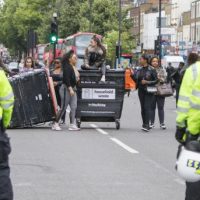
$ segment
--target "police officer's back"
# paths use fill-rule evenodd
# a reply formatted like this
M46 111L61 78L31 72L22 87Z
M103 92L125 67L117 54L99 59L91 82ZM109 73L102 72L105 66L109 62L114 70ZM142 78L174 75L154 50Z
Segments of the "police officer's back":
M12 200L13 196L12 187L10 179L10 171L8 159L8 155L9 155L11 150L10 145L9 139L5 131L9 124L11 119L13 107L14 99L13 91L7 78L4 71L0 68L0 200Z

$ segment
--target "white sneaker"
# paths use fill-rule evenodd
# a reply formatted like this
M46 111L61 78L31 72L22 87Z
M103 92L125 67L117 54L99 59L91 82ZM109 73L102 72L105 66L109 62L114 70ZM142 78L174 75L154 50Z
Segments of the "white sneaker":
M70 124L69 129L67 130L72 131L79 131L81 129L79 128L74 124Z
M52 130L59 131L61 131L62 130L59 125L59 124L55 122L54 124L53 122L52 129Z
M105 75L102 75L100 82L101 80L101 82L105 82Z

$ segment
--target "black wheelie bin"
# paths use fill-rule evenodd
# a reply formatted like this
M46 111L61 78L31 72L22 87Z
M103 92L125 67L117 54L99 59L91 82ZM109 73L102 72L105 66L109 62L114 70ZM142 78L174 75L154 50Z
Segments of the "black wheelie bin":
M82 121L89 122L116 122L116 129L120 129L120 121L123 105L125 90L125 70L121 69L117 70L107 70L106 75L106 83L100 83L101 76L101 72L98 70L79 70L80 74L80 83L77 89L77 94L78 98L77 107L76 117L77 121L77 126L80 127Z

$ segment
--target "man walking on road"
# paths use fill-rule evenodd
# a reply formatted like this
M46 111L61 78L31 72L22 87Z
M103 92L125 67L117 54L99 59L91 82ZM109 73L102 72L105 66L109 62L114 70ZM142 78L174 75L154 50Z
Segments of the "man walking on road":
M199 141L200 131L200 61L198 61L190 66L186 71L181 85L178 102L177 107L177 115L176 124L177 122L176 137L177 141L186 146L187 149L187 144L192 141ZM186 182L186 196L185 200L199 200L200 198L200 181L192 183L193 182Z
M3 70L0 70L0 200L13 200L13 195L12 186L10 178L10 174L9 161L8 157L11 151L11 149L9 139L5 131L10 122L12 114L14 101L14 97L12 89L8 80Z

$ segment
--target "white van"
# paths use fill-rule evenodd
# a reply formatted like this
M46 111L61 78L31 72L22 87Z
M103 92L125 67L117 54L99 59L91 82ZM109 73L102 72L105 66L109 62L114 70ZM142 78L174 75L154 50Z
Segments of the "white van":
M169 56L164 56L162 60L162 66L166 69L169 63L171 63L174 68L178 68L180 62L184 62L184 60L182 56L177 56L167 55Z

